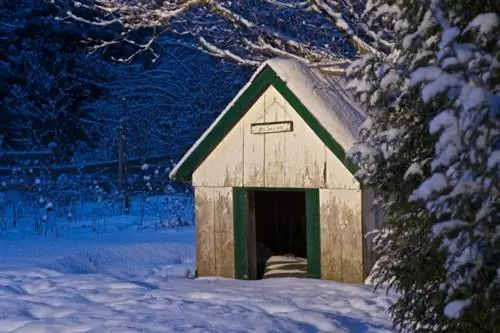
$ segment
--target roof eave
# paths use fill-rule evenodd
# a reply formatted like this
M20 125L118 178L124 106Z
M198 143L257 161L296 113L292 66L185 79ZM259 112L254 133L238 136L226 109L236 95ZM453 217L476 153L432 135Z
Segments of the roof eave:
M247 110L252 106L255 101L265 90L268 86L272 84L272 77L278 75L267 63L263 63L243 88L239 92L202 135L180 160L169 174L169 178L173 181L188 182L192 180L192 174L205 159L209 155L202 152L206 149L211 152L220 142L218 142L212 147L205 147L204 143L210 138L211 134L229 131L244 115Z
M279 76L272 66L265 61L254 74L247 84L243 87L223 111L176 165L169 176L172 181L188 182L192 180L193 173L223 139L238 121L244 116L246 112L269 86L273 86L292 106L315 132L323 142L340 160L350 172L354 175L356 171L356 166L347 157L344 149L339 143L312 114L299 99L293 91L287 86L286 79Z

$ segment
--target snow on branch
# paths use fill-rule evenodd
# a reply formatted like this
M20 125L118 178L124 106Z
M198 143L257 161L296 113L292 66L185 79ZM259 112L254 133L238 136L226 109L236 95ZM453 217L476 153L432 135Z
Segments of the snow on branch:
M330 61L343 58L348 58L355 53L380 53L379 44L387 48L391 43L382 40L361 21L358 14L359 4L354 0L333 1L329 0L288 1L278 0L264 0L249 2L210 0L176 0L160 1L138 0L51 0L60 10L60 19L71 20L99 27L108 27L120 31L110 40L94 40L91 50L95 51L119 43L127 43L137 50L132 55L117 60L128 61L142 52L150 51L157 56L153 49L158 36L164 32L184 38L189 38L207 53L246 65L255 65L270 56L288 56L311 62ZM138 41L129 37L139 30L144 40ZM155 29L155 35L146 39L141 32Z
M201 37L199 39L200 45L206 49L210 54L223 58L228 58L236 62L236 63L252 65L258 65L258 62L249 60L246 60L235 54L227 50L223 50L208 42L205 38Z
M135 1L107 0L97 0L91 1L91 6L80 1L74 0L70 2L71 7L67 4L64 11L67 17L88 24L103 26L119 23L126 29L135 30L141 28L161 27L168 23L172 19L180 16L188 11L191 7L202 4L204 0L174 1L163 1L165 2L143 0ZM88 20L77 14L70 7L75 9L84 8L97 11L100 15L94 20ZM61 6L61 1L51 0L55 4Z

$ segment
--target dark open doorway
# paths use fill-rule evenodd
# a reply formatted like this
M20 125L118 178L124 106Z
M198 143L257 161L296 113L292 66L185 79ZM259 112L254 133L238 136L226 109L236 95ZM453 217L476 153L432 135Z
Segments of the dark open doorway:
M263 276L266 265L266 261L272 256L290 256L307 259L306 195L305 191L275 191L256 190L249 193L249 228L249 251L250 277L254 279L259 279Z

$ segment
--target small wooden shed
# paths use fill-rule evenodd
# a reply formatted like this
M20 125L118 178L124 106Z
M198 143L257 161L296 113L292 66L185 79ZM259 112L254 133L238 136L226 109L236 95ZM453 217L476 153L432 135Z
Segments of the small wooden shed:
M275 254L293 254L307 259L308 276L345 282L363 282L374 264L371 242L363 237L379 223L372 209L373 195L369 190L362 190L353 175L355 168L346 158L346 151L355 140L358 128L365 119L365 114L352 99L345 87L345 79L339 75L332 75L298 61L289 59L272 59L262 64L249 81L173 169L169 177L176 181L191 181L195 190L197 253L197 271L200 276L217 276L242 279L257 279L258 246L263 244Z

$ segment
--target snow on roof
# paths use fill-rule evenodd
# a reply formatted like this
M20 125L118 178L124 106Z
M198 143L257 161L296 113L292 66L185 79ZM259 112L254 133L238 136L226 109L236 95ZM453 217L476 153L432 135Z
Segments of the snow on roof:
M358 129L361 125L365 118L365 113L353 99L351 94L346 89L347 83L345 78L340 75L329 74L299 61L291 59L273 59L266 62L286 84L288 87L311 113L339 144L346 150L351 146L357 136Z
M249 80L210 126L187 152L170 173L170 178L173 178L181 166L197 148L242 95L252 84L255 79L267 66L271 68L281 80L285 82L287 86L331 136L346 150L352 145L357 136L358 129L366 117L365 112L353 99L351 94L346 90L347 83L345 78L341 75L328 74L319 67L314 67L295 59L275 58L262 63Z

